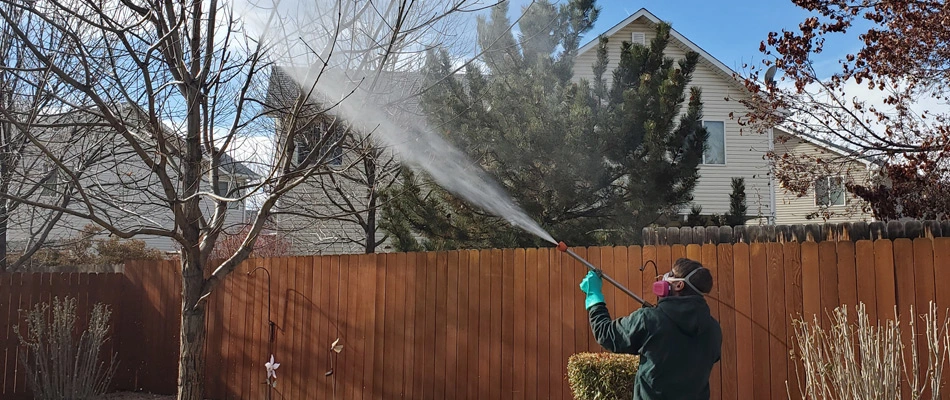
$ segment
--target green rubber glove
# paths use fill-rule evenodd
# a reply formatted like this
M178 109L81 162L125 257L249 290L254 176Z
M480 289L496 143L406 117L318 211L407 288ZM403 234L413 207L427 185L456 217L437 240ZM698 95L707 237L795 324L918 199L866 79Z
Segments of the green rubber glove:
M580 283L580 288L587 296L585 302L585 309L589 309L594 305L600 303L604 303L605 301L602 291L602 278L593 271L590 271Z

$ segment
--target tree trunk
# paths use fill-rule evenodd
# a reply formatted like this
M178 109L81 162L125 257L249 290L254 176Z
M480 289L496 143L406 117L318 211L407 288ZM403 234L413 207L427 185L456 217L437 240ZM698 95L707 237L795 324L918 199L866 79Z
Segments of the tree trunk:
M206 335L205 324L205 302L198 304L199 298L204 280L201 267L197 262L188 262L189 257L183 254L182 266L183 274L182 311L180 338L180 349L178 383L178 400L204 400L204 369L205 365L204 352Z
M7 200L5 199L0 200L0 272L6 272L8 263L7 256L8 251L7 244L8 215L7 208Z
M365 237L365 254L371 254L376 252L376 232L377 228L376 224L377 202L377 189L376 162L379 156L379 151L372 151L372 157L364 161L366 168L369 197L367 217L364 225Z

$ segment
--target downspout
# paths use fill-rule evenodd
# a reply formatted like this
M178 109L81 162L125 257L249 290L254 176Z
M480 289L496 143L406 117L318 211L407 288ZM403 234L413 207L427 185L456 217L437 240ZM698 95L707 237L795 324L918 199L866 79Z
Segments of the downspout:
M770 165L769 178L769 225L776 225L776 190L774 168L774 164ZM773 128L769 127L768 130L768 135L769 153L774 155L774 137Z

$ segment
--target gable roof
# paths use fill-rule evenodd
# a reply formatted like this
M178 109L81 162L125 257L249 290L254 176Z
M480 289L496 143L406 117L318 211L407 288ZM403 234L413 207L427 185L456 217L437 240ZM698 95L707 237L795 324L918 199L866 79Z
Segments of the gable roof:
M608 37L613 36L628 25L641 18L644 18L652 24L657 24L663 22L655 15L646 9L642 8L614 26L607 31L587 43L578 50L578 55L594 49L599 41L600 36ZM674 29L670 28L670 35L679 42L690 50L695 51L704 60L710 64L723 74L729 77L731 81L738 84L734 77L738 74L737 73L696 44Z
M819 147L826 149L839 155L852 158L868 166L881 166L883 161L875 157L867 156L846 147L785 127L777 126L783 132ZM723 75L728 77L728 81L739 87L744 91L749 90L735 78L739 74L677 31L671 27L670 35L685 47L699 54L700 58L711 65ZM601 36L608 37L615 35L621 30L638 19L643 18L653 25L663 22L658 17L646 9L642 8L636 12L612 27L607 31L587 43L578 50L578 55L595 49Z
M775 128L785 134L791 136L846 158L856 160L869 167L879 167L885 164L880 158L862 153L846 147L820 138L815 136L780 126Z

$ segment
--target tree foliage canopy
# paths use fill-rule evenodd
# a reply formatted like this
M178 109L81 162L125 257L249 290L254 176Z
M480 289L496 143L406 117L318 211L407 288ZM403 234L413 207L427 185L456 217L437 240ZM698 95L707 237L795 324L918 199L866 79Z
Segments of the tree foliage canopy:
M947 22L950 6L944 1L872 0L792 0L812 14L801 22L798 29L770 33L759 49L769 58L765 66L775 66L793 84L789 87L760 81L760 71L754 68L746 81L748 87L761 95L747 102L750 109L747 124L768 126L780 124L789 129L852 148L854 155L821 160L804 160L815 167L776 171L781 183L787 187L808 187L824 175L829 163L847 163L859 158L874 158L880 165L879 176L869 182L853 179L846 183L850 191L868 202L870 210L880 219L907 217L924 218L947 214L950 210L932 199L950 196L950 170L946 159L950 154L950 114L947 110L950 72L950 26ZM822 52L830 41L842 39L856 31L860 33L861 48L839 60L841 70L829 77L819 76L813 67L814 56ZM864 86L872 91L872 95L855 96L854 91Z
M636 240L642 227L667 214L675 213L691 201L707 135L701 123L702 109L700 90L688 86L699 56L691 51L682 61L663 56L670 37L669 24L657 25L655 38L649 46L622 42L618 65L607 84L607 38L600 39L594 81L573 80L579 37L589 29L599 13L591 0L576 0L557 5L542 1L528 7L518 25L520 35L513 35L505 3L494 8L489 18L478 21L482 65L469 64L463 76L452 75L452 62L444 52L432 51L427 64L427 75L441 78L420 100L431 125L471 157L503 187L527 213L537 219L554 237L577 246L604 243L628 243ZM504 219L488 215L431 184L424 175L404 174L400 185L387 193L384 226L401 250L540 246L541 241L507 224Z

